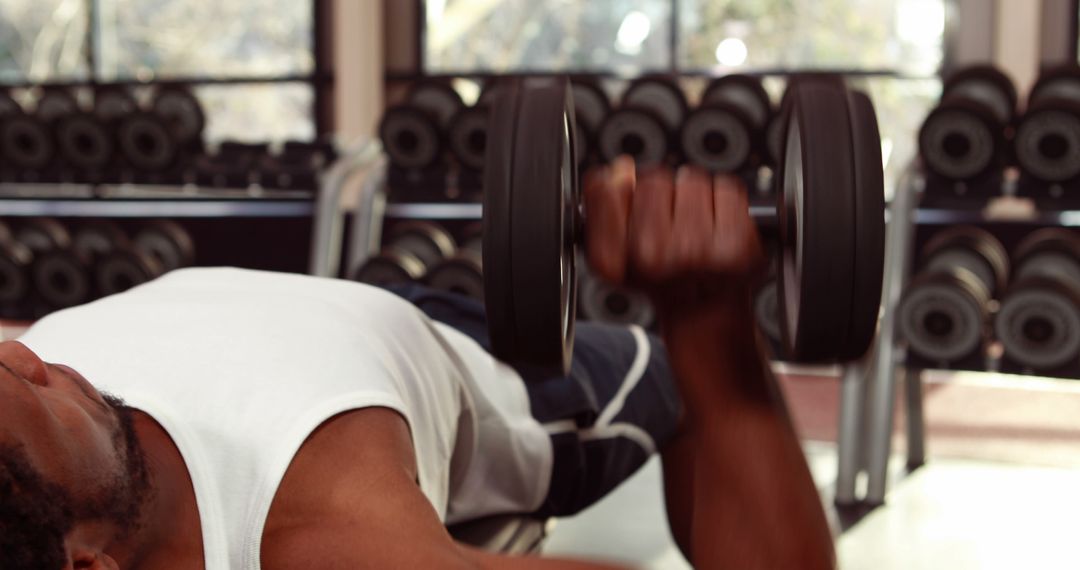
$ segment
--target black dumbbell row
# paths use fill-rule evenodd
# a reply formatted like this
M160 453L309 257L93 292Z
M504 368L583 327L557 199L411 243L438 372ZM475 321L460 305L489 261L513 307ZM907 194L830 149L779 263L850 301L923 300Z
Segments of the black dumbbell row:
M1034 231L1021 241L1010 257L1001 242L986 230L973 227L957 227L937 233L922 250L918 271L905 291L897 313L899 330L908 344L909 360L921 367L982 370L987 369L991 343L998 341L1002 345L1001 369L1020 372L1080 377L1080 235L1065 228L1050 228Z
M692 108L675 78L649 77L632 82L624 92L616 109L600 84L582 79L572 80L577 136L576 157L580 165L608 161L627 153L642 163L692 163L712 171L738 173L754 171L760 165L774 164L781 135L775 109L758 78L731 74L710 82L697 107ZM429 81L413 85L404 103L387 108L380 125L380 136L392 166L405 172L403 183L417 185L441 183L447 171L454 168L465 182L479 180L477 174L483 167L486 146L488 106L501 87L497 82L484 89L474 106L466 106L449 84Z
M1045 70L1028 94L1026 108L1022 114L1018 112L1016 87L1002 71L986 66L971 67L958 71L946 80L940 102L925 120L919 134L919 146L922 163L935 180L928 187L929 192L950 195L984 197L1000 194L1005 168L1016 165L1020 172L1019 193L1038 197L1061 198L1070 192L1075 194L1080 186L1080 66L1071 65Z
M104 220L87 221L68 226L52 218L34 218L0 222L0 318L37 318L53 310L85 303L99 297L121 292L171 270L193 264L195 252L193 241L181 225L169 221L145 222L131 236L115 224Z
M316 189L318 171L335 159L333 145L321 142L288 142L279 150L271 150L268 145L223 144L213 152L204 148L203 135L206 119L198 99L186 87L169 85L156 88L150 101L142 106L131 90L115 86L101 87L94 91L91 105L80 105L73 91L57 88L45 88L31 109L20 105L6 93L0 91L0 182L50 183L54 182L172 184L196 183L205 186L245 188L255 183L269 188Z

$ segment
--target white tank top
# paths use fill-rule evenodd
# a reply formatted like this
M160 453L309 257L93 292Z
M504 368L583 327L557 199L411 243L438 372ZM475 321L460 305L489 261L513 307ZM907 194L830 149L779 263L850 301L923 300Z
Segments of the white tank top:
M46 361L69 364L101 389L152 415L172 437L189 469L200 512L207 569L258 569L263 525L281 479L301 444L315 428L339 412L380 405L398 411L409 424L417 459L420 489L447 523L498 513L536 510L547 494L552 459L548 436L530 414L526 392L519 377L463 334L430 320L411 304L385 291L357 283L298 275L219 268L179 270L128 292L53 314L36 324L20 339Z

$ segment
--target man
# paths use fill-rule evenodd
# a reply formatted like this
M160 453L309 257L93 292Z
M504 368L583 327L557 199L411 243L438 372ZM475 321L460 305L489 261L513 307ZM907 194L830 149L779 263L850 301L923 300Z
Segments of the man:
M525 386L516 374L487 355L475 340L382 290L347 282L234 270L186 270L111 298L50 316L31 329L21 343L0 344L0 565L4 568L603 568L599 563L508 557L454 543L444 524L497 513L538 511L550 515L583 508L644 460L611 441L661 446L670 526L680 547L697 568L832 568L831 537L812 481L753 328L749 286L762 256L743 190L735 180L687 168L636 173L632 161L621 160L589 177L585 191L589 219L587 249L594 271L612 283L633 285L649 293L659 315L666 355L639 331L625 333L632 351L624 385L589 388L603 403L590 418L542 425L529 414ZM669 365L683 402L677 425L668 430L659 411L666 392L661 377ZM583 358L615 365L621 350L596 349L581 341L574 367ZM76 369L128 400L130 407L101 395ZM569 434L577 451L559 452Z

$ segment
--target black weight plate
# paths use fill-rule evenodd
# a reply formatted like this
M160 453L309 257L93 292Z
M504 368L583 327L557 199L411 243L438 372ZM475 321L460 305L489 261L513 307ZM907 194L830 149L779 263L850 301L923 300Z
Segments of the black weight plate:
M456 248L453 238L447 231L437 224L432 222L411 221L397 224L390 230L387 241L387 246L393 249L407 252L413 255L429 268L441 261L454 255Z
M72 240L72 248L79 254L91 260L96 260L114 250L129 246L130 242L126 234L115 224L109 221L100 220L83 224L74 232Z
M702 106L720 103L730 105L740 109L756 130L762 130L766 128L772 115L772 108L771 101L760 80L750 76L734 74L714 79L708 86L702 96L701 101Z
M1043 277L1033 276L1016 282L1002 301L994 323L995 335L1002 343L1005 356L1036 371L1051 370L1077 362L1080 357L1080 285Z
M352 275L352 280L380 287L417 282L425 276L426 268L423 262L410 253L403 251L388 250L366 260Z
M435 118L440 129L447 129L452 119L464 105L460 96L450 84L440 81L430 80L417 82L412 85L406 99L409 104L425 110Z
M385 151L393 164L405 168L426 168L437 162L442 155L443 143L440 137L438 125L433 117L418 107L408 106L395 106L386 110L380 123L379 132Z
M923 267L928 270L947 269L951 267L962 267L968 270L985 285L992 295L998 295L1003 291L1009 279L1010 261L1006 249L994 235L985 229L973 226L956 226L936 234L927 242L922 251Z
M516 329L515 298L518 293L514 288L513 272L512 219L512 192L517 124L520 103L519 99L520 83L514 82L499 83L491 98L491 114L489 119L487 153L485 158L482 231L485 303L489 333L494 355L506 362L519 361L521 349Z
M920 154L927 169L943 177L954 180L969 180L980 176L999 165L1005 143L1003 126L994 119L984 105L965 101L951 101L940 105L929 114L921 126L918 137Z
M737 108L726 104L718 103L699 108L692 112L682 126L680 137L680 147L686 161L712 172L735 172L745 169L750 165L754 144L753 129L745 115Z
M425 276L425 280L428 286L435 289L450 292L480 300L484 299L484 281L480 253L466 250L460 252L454 257L444 260L430 269Z
M673 79L657 77L648 77L639 79L631 83L622 96L621 103L622 108L638 107L651 110L661 121L668 133L676 133L681 126L687 114L688 106L685 96L678 84Z
M30 218L22 221L15 232L15 239L35 253L68 248L71 242L71 236L63 225L53 218Z
M488 118L489 110L486 106L476 106L461 109L451 121L448 131L448 146L462 166L475 170L483 169L486 151Z
M115 248L96 261L94 267L96 286L100 295L106 296L122 292L160 276L164 271L159 262L150 256L127 245Z
M569 371L574 334L574 318L577 308L577 226L580 201L575 150L575 113L568 81L560 79L548 84L526 85L521 89L512 165L511 208L512 280L516 291L514 311L520 362L539 373L564 375Z
M85 170L99 170L105 168L112 160L114 149L113 140L106 128L91 114L79 112L65 117L58 121L56 132L57 146L63 159L77 168Z
M0 240L0 304L16 303L24 299L30 288L29 269L33 259L33 254L30 249L16 242Z
M94 101L94 114L102 123L111 123L121 120L125 117L140 110L138 104L130 90L118 87L104 87L95 92Z
M191 265L195 258L195 245L187 231L179 224L169 221L156 221L146 225L135 234L133 241L135 249L157 260L164 272Z
M1071 101L1075 103L1080 103L1080 65L1074 62L1050 68L1043 71L1029 92L1027 103L1029 109L1047 99L1054 99Z
M611 162L621 155L629 155L640 165L652 165L661 163L667 158L670 148L669 135L660 119L649 109L637 107L620 109L608 115L597 137L597 146L602 159L606 162Z
M960 267L948 271L919 274L907 287L897 309L898 328L912 352L934 362L945 363L954 362L972 354L983 344L986 336L990 294L984 285L970 272Z
M579 295L582 315L589 320L608 323L649 327L655 322L655 313L648 299L643 293L610 286L594 275L586 275L582 280Z
M152 105L153 112L161 117L176 141L183 145L201 141L206 119L201 105L198 99L188 88L177 86L159 88L154 97Z
M1028 277L1040 276L1080 284L1080 235L1070 229L1062 228L1044 228L1035 231L1025 237L1015 249L1012 256L1015 264L1015 279L1019 280Z
M834 82L801 81L789 93L791 106L783 159L779 172L777 192L780 236L782 245L779 275L783 337L787 353L798 361L818 361L835 359L844 346L838 341L848 334L854 281L855 203L855 172L847 92Z
M6 162L17 168L25 170L39 170L45 168L53 158L54 150L54 143L49 131L45 125L29 115L19 113L4 117L0 124L0 154Z
M79 110L77 102L73 96L68 90L61 88L46 88L38 99L35 109L35 116L42 121L47 122L51 122L76 112Z
M1065 182L1080 177L1080 102L1044 99L1039 103L1028 109L1016 128L1013 144L1016 159L1023 172L1043 182L1054 183Z
M979 65L965 68L950 75L945 81L942 93L942 100L963 99L980 103L991 110L995 119L1003 125L1010 123L1015 117L1018 98L1015 84L1005 73L996 67Z
M117 133L119 149L129 164L137 170L152 172L166 169L174 163L178 150L176 142L161 118L154 114L140 112L128 116L120 125Z
M35 291L45 303L51 307L58 308L74 306L89 301L91 286L89 275L89 264L87 260L73 251L64 249L46 251L35 255L31 271Z
M850 318L847 340L838 358L842 361L858 359L866 352L875 337L881 300L884 265L885 232L884 215L884 179L880 136L873 105L867 94L857 91L849 91L849 108L851 115L853 154L855 171L854 220L855 229L854 248L854 282L852 288Z
M582 79L571 80L572 93L576 115L576 122L579 129L583 128L594 133L598 129L611 110L611 104L607 95L599 85L593 82Z

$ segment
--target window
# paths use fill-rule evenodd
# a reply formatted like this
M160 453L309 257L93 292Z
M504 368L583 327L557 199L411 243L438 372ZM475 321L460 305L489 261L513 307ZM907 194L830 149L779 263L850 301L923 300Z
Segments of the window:
M319 91L329 89L329 79L317 73L315 40L319 0L0 0L0 83L9 85L107 83L137 84L178 81L192 84L207 114L206 139L211 142L227 139L254 141L314 138L318 133L316 108Z

